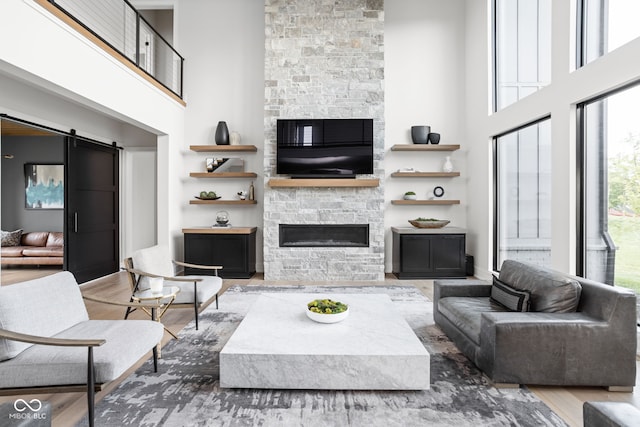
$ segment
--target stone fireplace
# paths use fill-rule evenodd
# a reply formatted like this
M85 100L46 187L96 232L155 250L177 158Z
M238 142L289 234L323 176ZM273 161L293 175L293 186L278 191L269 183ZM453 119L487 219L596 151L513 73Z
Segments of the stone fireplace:
M266 280L384 280L384 199L383 186L384 171L382 161L384 150L384 21L383 0L310 1L306 0L265 0L265 54L264 231L264 271ZM276 122L278 118L370 118L374 120L374 174L357 178L380 178L380 187L325 187L273 188L268 185L271 178L286 178L276 175ZM358 238L367 244L348 245L325 241L320 245L281 244L281 225L287 225L299 232L307 224L307 231L317 231L321 225L326 231L341 225L366 225L366 232L360 229Z

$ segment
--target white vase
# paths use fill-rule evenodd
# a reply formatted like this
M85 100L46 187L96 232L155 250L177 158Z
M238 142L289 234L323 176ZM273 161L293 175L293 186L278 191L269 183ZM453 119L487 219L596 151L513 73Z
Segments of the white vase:
M453 165L451 161L450 156L446 156L445 163L444 161L443 168L443 172L452 172L453 170Z
M239 133L234 131L235 132L231 132L229 137L230 143L230 145L240 145L241 137Z

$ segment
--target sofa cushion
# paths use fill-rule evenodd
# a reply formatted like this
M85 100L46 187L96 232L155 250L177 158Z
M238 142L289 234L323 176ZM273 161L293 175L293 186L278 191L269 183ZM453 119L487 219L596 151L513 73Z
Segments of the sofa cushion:
M3 258L10 257L22 257L22 252L25 247L23 246L10 246L6 247L2 247L1 250L1 255Z
M516 289L530 292L531 296L530 310L536 312L549 312L560 313L575 312L579 303L581 292L581 286L577 281L562 273L549 269L531 264L513 260L505 260L502 265L499 276L501 281Z
M1 242L0 243L2 247L6 247L19 246L21 241L21 238L23 230L19 229L14 231L0 231L0 238Z
M50 232L29 232L22 234L21 245L26 246L37 246L41 247L45 246Z
M63 247L64 245L64 233L60 232L50 232L47 239L46 244L47 247Z
M22 255L26 257L63 257L63 253L64 251L62 247L50 247L27 247L22 250Z
M77 283L73 275L66 270L52 275L12 285L0 287L0 328L16 332L38 336L51 337L63 331L80 322L88 320L88 315ZM13 358L33 344L0 339L0 361Z
M79 323L54 336L58 338L93 339L105 339L107 343L94 348L94 364L97 383L104 383L117 378L161 341L164 331L162 324L148 320L87 320ZM11 360L0 362L0 388L57 385L86 384L87 376L87 347L69 347L34 345Z
M503 306L511 311L524 312L529 311L530 305L530 293L526 291L520 291L511 287L504 283L494 276L491 292L491 300Z
M493 302L487 297L445 297L438 300L438 311L478 346L480 342L481 318L483 312L505 312L509 310Z

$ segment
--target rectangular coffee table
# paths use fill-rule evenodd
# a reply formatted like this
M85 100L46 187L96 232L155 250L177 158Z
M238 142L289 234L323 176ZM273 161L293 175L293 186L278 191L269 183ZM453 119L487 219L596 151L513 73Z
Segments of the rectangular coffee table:
M430 388L430 356L406 321L396 310L387 294L280 293L266 293L260 295L220 353L220 386L224 388L323 389L348 390L421 390ZM341 322L330 324L317 323L308 318L305 311L307 303L317 298L329 298L349 304L349 316Z

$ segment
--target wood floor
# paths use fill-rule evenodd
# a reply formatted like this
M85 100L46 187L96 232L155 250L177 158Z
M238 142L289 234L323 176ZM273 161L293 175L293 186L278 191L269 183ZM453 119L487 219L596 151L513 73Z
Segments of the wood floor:
M627 401L640 408L640 392L628 393L616 393L593 387L538 387L529 388L571 426L582 426L582 405L584 401ZM50 402L52 409L52 426L57 427L74 426L86 412L86 397L84 393L60 393L56 394L28 396ZM125 273L118 273L81 285L83 294L118 301L128 301L130 292ZM1 269L0 281L3 286L33 278L45 276L61 270L57 268L43 268L35 270L14 267ZM167 311L163 319L164 325L175 333L179 332L193 317L192 311L187 309L175 309ZM427 297L432 298L433 289L431 280L400 281L389 274L384 282L353 282L345 284L362 285L404 285L410 283L420 289ZM91 302L87 302L87 308L91 319L123 319L124 312L121 308ZM254 286L261 285L311 284L320 286L324 283L312 282L302 282L271 281L266 283L259 274L250 279L224 279L222 292L234 285ZM138 367L135 366L96 397L100 399ZM0 402L14 402L17 397L0 397ZM144 313L135 312L129 317L136 318L146 318ZM166 331L163 344L173 339Z

